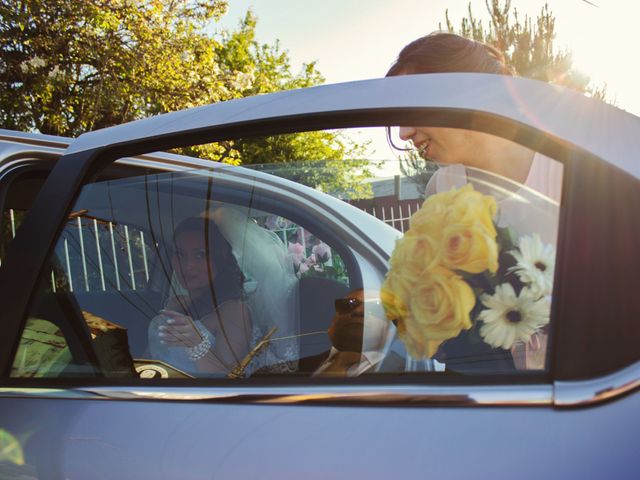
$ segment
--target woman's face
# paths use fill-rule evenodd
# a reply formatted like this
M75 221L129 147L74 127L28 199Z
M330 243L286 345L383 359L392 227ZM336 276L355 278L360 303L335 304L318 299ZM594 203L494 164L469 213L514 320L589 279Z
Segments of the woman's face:
M509 178L517 182L524 183L529 173L534 152L509 140L482 132L460 129L437 127L400 127L399 132L400 138L405 141L411 141L420 152L422 157L443 164L460 164L490 172Z
M204 289L208 289L210 284L206 247L203 232L187 231L180 233L176 239L175 250L172 261L173 267L182 286L192 294L196 293ZM215 276L215 270L211 264L211 281Z
M423 158L428 158L436 162L446 164L462 164L486 169L488 165L479 154L483 134L471 131L451 128L429 127L400 127L399 132L400 138L405 141L411 141L415 147L420 151Z

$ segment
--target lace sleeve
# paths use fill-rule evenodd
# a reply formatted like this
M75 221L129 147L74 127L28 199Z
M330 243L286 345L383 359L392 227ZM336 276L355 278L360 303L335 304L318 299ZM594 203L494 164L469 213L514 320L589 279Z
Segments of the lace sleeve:
M274 339L252 362L245 372L249 375L258 370L268 373L289 373L296 372L298 367L299 349L297 338L285 339L280 339L275 332ZM257 345L266 334L263 330L258 327L253 327L253 345Z

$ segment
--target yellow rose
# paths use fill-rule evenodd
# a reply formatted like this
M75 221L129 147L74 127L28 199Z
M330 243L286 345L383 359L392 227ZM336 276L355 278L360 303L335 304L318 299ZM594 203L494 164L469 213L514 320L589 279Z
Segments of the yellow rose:
M443 207L446 208L452 204L455 200L455 199L466 186L459 189L453 187L448 191L438 193L430 196L426 198L422 205L421 210L437 210Z
M465 223L474 222L478 222L484 227L490 235L496 236L494 221L497 211L497 205L495 199L490 196L482 194L474 190L472 184L468 184L457 191L447 216L447 220L448 224L463 222Z
M495 234L491 235L480 223L470 222L470 224L454 224L447 226L444 230L442 238L442 253L441 257L442 265L448 269L464 271L475 274L488 270L494 274L498 268L498 249Z
M497 234L494 223L497 207L495 199L474 190L472 184L468 184L458 190L454 189L431 196L423 203L422 208L411 217L410 226L406 236L414 235L425 239L431 248L436 250L432 257L447 257L444 264L447 268L475 273L488 269L494 273L497 269L497 245L494 245ZM488 255L485 262L480 261L483 254ZM431 268L433 261L424 267Z
M392 271L388 275L381 287L380 298L384 308L388 320L397 320L406 317L409 312L408 308L412 283L407 278L400 274Z
M474 190L470 183L458 190L453 202L450 206L446 218L446 224L443 230L441 239L442 259L442 265L451 270L459 270L471 273L479 273L485 270L495 273L498 267L498 249L496 240L497 234L494 223L497 207L495 199Z
M410 219L410 227L409 232L413 232L420 235L428 235L434 238L438 239L441 230L445 223L448 210L454 199L456 191L452 189L450 192L445 192L430 196L425 201L419 210L412 215Z
M456 337L463 329L469 329L472 325L469 315L475 304L475 297L471 288L461 277L446 269L438 266L429 271L425 272L413 288L410 295L409 304L410 315L405 318L406 335L411 338L414 345L426 345L426 351L410 353L416 358L422 358L433 355L440 342ZM422 354L417 356L413 354Z
M497 208L495 200L474 190L470 183L457 190L452 190L431 196L424 203L422 208L411 219L411 229L407 232L407 236L415 235L431 248L434 261L430 261L424 268L431 268L437 260L448 269L465 271L471 273L479 273L486 270L496 273L498 266L498 256L496 239L497 235L493 220L496 214ZM411 273L413 277L416 273L414 268Z
M439 254L438 241L428 235L421 235L417 234L413 231L409 230L397 243L390 260L390 266L392 271L400 273L409 281L416 281L422 274L426 270L436 265L439 261Z
M470 183L463 187L434 195L425 200L420 210L411 217L409 230L402 239L398 241L390 260L390 271L382 287L381 296L388 318L396 321L399 335L411 355L418 359L432 356L443 341L455 337L464 329L469 329L472 325L469 315L475 304L475 295L470 287L455 271L478 273L488 270L494 273L498 270L498 248L496 240L497 234L494 223L497 207L495 199L474 190Z
M430 340L422 335L420 328L413 317L410 315L397 324L398 335L405 346L408 353L415 359L421 359L433 356L442 342L441 340Z

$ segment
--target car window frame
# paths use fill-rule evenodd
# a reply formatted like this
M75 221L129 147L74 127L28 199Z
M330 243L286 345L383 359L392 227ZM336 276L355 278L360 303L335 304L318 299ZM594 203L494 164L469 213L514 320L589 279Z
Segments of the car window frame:
M82 164L83 168L75 169L76 178L73 185L82 185L84 180L91 178L95 178L99 172L95 165L102 165L104 169L108 164L102 159L110 157L108 149L104 149L93 162L89 162L81 160L75 160L74 157L78 154L72 154L61 158L59 162L61 168L57 171L67 172L66 166L64 162L73 159L75 165ZM549 381L549 376L545 373L540 373L525 372L513 378L518 382L537 381L543 380ZM135 148L135 144L121 151L122 157L131 157L135 152L128 148ZM504 375L499 375L499 380L495 378L494 382L503 383L509 379ZM482 376L477 376L474 383L487 383L486 378L483 382ZM437 375L432 378L438 381L436 383L441 381ZM89 154L84 158L91 158L92 152L86 152ZM403 381L407 381L407 375L402 375ZM422 375L421 381L425 382L427 379ZM74 197L78 196L79 189L75 192ZM65 173L64 177L68 179L70 175ZM246 137L246 132L241 132L243 137ZM452 380L446 379L441 380L449 382ZM389 383L389 378L387 378L385 383ZM52 176L58 172L54 171ZM84 176L82 174L86 168ZM124 148L120 145L120 149ZM68 214L68 210L64 213ZM59 225L55 228L59 229Z
M51 161L51 165L43 165L43 161L33 158L26 158L6 166L0 166L0 211L4 212L8 194L15 182L23 180L25 176L32 175L38 176L42 175L42 183L40 190L55 164L55 160ZM4 227L3 219L0 218L0 228Z

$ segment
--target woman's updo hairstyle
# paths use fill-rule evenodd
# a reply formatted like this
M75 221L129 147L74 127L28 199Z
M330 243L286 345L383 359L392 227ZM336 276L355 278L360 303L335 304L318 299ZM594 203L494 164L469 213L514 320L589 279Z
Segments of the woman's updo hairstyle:
M453 33L435 32L415 40L404 47L399 54L397 59L385 76L392 76L412 74L468 72L501 74L506 75L515 75L515 70L507 64L505 59L501 52L489 45L462 37Z

